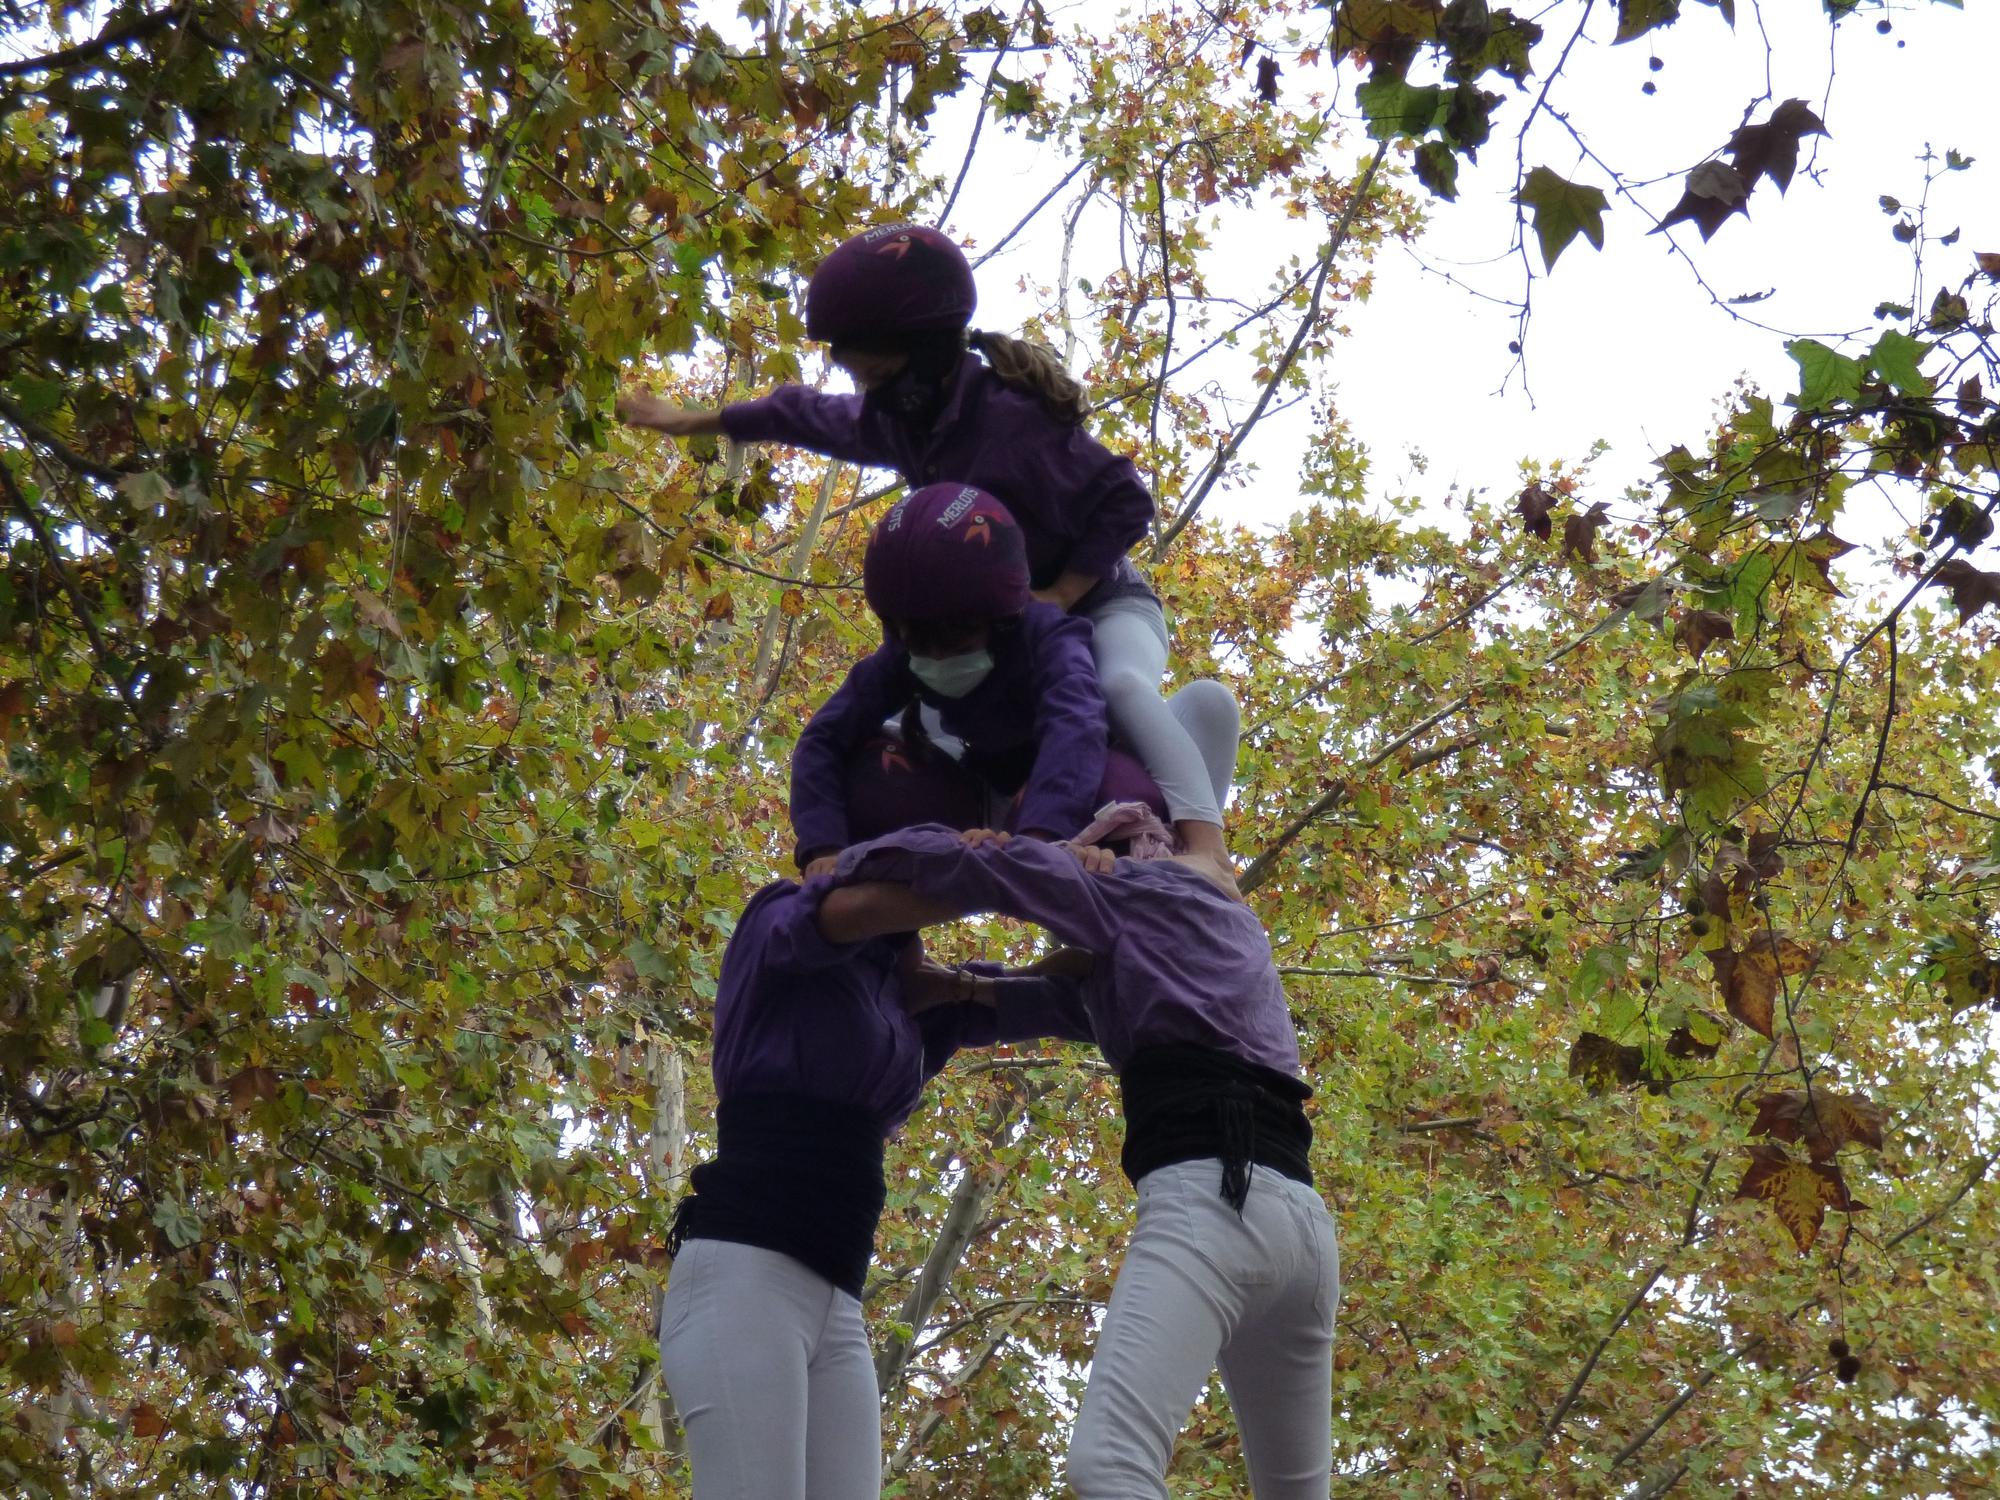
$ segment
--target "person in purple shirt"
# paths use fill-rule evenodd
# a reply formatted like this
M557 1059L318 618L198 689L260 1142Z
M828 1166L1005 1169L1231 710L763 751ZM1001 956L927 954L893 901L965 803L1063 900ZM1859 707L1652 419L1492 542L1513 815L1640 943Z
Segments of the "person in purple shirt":
M1040 600L1090 619L1096 675L1115 731L1130 744L1163 790L1178 833L1189 848L1224 857L1221 808L1213 796L1212 741L1193 734L1160 696L1169 640L1161 603L1125 554L1145 536L1156 512L1153 498L1130 461L1109 451L1081 428L1087 409L1083 389L1047 347L968 328L977 300L971 269L958 245L933 228L900 224L870 230L843 243L816 269L807 291L807 335L830 344L830 359L853 376L861 394L837 397L792 385L718 411L684 410L647 395L627 395L617 405L622 420L675 436L725 434L737 442L780 442L858 464L895 469L912 488L944 481L975 485L1008 505L1025 533L1032 588Z
M884 625L884 644L852 668L841 688L814 714L793 748L791 809L799 866L808 874L825 873L838 851L853 842L843 791L849 763L858 746L882 732L885 720L901 713L912 754L925 754L919 715L904 712L914 702L931 706L944 730L964 744L962 762L1004 798L1020 794L1013 826L1052 839L1081 829L1095 809L1106 769L1105 707L1097 691L1087 622L1030 598L1023 539L1007 508L973 486L950 484L923 488L894 505L871 535L864 566L865 594Z
M717 1154L694 1171L668 1246L674 1258L660 1326L662 1372L687 1432L696 1500L875 1500L880 1492L881 1434L876 1380L859 1301L885 1196L883 1148L918 1103L922 1090L957 1048L1045 1035L1073 1001L1059 968L1075 956L1055 956L1050 972L1011 973L984 963L948 970L926 961L914 932L872 934L852 942L829 940L817 923L831 881L771 883L750 898L724 953L714 1017L713 1072L717 1100ZM919 766L858 760L851 774L858 805L908 816L948 810L957 790Z
M1174 1441L1213 1369L1219 1366L1236 1414L1256 1500L1326 1500L1331 1474L1331 1346L1339 1291L1337 1242L1331 1216L1311 1183L1306 1098L1294 1026L1261 924L1237 897L1228 865L1204 855L1115 859L1095 843L1103 819L1069 846L935 828L906 829L844 852L818 916L823 935L852 941L991 911L1018 917L1097 957L1094 970L1041 992L1053 1034L1093 1041L1120 1077L1127 1132L1120 1163L1138 1191L1138 1220L1103 1323L1068 1459L1068 1482L1080 1500L1164 1500Z

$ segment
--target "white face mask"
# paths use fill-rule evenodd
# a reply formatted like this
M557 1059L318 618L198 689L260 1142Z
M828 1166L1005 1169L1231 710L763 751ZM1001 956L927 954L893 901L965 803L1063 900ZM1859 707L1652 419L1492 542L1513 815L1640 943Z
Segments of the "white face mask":
M928 657L911 655L908 660L910 670L924 686L941 696L952 699L962 698L978 687L993 670L994 662L989 650L981 649L946 657Z

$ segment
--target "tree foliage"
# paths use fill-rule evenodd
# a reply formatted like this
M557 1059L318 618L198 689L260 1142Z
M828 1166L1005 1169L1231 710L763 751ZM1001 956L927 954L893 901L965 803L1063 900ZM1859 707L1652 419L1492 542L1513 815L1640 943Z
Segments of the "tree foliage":
M1994 1031L2000 868L1994 259L1933 228L1925 205L1968 161L1948 155L1895 217L1917 275L1867 338L1792 341L1796 392L1736 391L1713 430L1663 454L1651 488L1612 494L1575 458L1528 460L1517 493L1383 496L1331 396L1342 305L1370 293L1369 260L1504 122L1541 115L1575 34L1627 42L1681 17L1671 2L1539 14L1400 0L1134 14L1066 32L1043 10L744 6L736 23L670 4L158 4L9 9L0 87L1 740L0 1479L12 1493L681 1494L685 1479L652 1350L666 1216L709 1131L705 1046L718 952L741 900L780 865L790 737L873 635L853 582L882 479L784 454L658 453L609 432L610 397L633 365L695 401L805 373L795 273L865 221L950 211L981 158L924 149L941 100L1062 151L1075 169L1022 223L1054 248L1037 327L1089 373L1098 432L1134 455L1163 499L1153 570L1176 618L1182 671L1230 680L1249 724L1234 833L1293 996L1318 1101L1317 1173L1341 1215L1346 1276L1333 1412L1343 1494L1787 1493L1823 1482L1885 1494L1975 1494L1996 1479ZM871 1297L894 1493L1049 1495L1128 1215L1111 1083L1084 1053L1053 1047L958 1063L898 1144ZM1794 165L1820 114L1791 102L1755 116L1684 184L1703 234ZM1270 412L1296 401L1322 417L1288 525L1256 535L1212 520ZM1549 266L1633 187L1522 158L1518 201ZM1199 1408L1173 1475L1177 1495L1238 1493L1235 1431L1219 1392ZM1313 225L1316 251L1219 252L1222 214ZM1848 538L1883 500L1904 509L1856 570ZM950 941L1019 953L1033 939L995 924ZM1346 87L1364 118L1345 136L1324 102Z

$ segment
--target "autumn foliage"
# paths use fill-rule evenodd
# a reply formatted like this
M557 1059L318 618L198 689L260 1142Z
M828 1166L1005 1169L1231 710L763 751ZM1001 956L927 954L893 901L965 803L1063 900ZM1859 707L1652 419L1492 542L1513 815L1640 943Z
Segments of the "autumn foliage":
M1061 150L1076 172L1027 216L1037 328L1089 382L1095 431L1135 458L1162 501L1150 566L1176 624L1177 670L1235 686L1248 728L1231 833L1292 996L1316 1099L1316 1175L1340 1217L1346 1292L1334 1360L1339 1494L1976 1495L2000 1482L1994 1007L2000 1004L1996 260L1921 207L1986 168L1953 151L1900 191L1917 287L1855 290L1866 336L1791 340L1795 390L1731 392L1712 432L1675 434L1650 484L1621 494L1580 455L1528 455L1504 492L1391 492L1341 421L1331 376L1345 308L1371 291L1371 257L1449 203L1475 153L1511 151L1573 38L1667 48L1706 0L1506 8L1388 0L1067 17L1025 8L624 4L122 4L0 7L0 890L0 1488L10 1494L683 1495L687 1476L652 1348L668 1217L711 1126L705 1051L719 949L746 894L784 868L784 766L797 727L875 636L854 581L886 479L784 453L638 445L609 422L622 381L705 402L822 372L798 321L798 274L854 228L899 214L945 220L979 156L930 138L945 104ZM1111 1083L1088 1053L1060 1047L959 1060L896 1145L871 1297L891 1494L1049 1496L1129 1213ZM1644 229L1747 234L1798 196L1821 105L1766 99L1656 188L1523 154L1517 189L1523 274L1659 245ZM1295 400L1318 418L1295 475L1291 519L1255 532L1227 520L1262 421ZM1197 1410L1171 1479L1177 1496L1239 1494L1235 1430L1219 1387ZM1229 260L1212 239L1221 212L1308 227L1313 251ZM1033 936L995 923L955 939L991 955L1026 953Z

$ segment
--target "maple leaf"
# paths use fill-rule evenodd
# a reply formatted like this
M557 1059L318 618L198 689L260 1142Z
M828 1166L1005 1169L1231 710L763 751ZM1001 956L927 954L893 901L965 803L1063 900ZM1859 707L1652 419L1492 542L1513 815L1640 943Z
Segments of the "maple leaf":
M1797 1162L1779 1145L1761 1145L1750 1148L1751 1164L1737 1188L1735 1198L1767 1202L1804 1254L1816 1239L1827 1209L1852 1213L1865 1207L1851 1197L1837 1164L1829 1162Z
M1748 1133L1790 1142L1804 1142L1814 1161L1831 1160L1843 1145L1856 1141L1881 1151L1885 1140L1886 1113L1881 1107L1860 1096L1820 1089L1778 1091L1765 1094L1757 1102L1757 1115Z
M1596 502L1588 511L1565 518L1563 528L1562 552L1566 556L1575 555L1588 565L1596 561L1595 542L1597 532L1608 521L1608 505L1604 502Z
M1558 497L1538 484L1531 484L1522 490L1516 501L1516 509L1522 517L1527 530L1545 541L1550 539L1552 528L1550 513L1559 502Z
M1732 213L1745 212L1749 188L1742 175L1732 165L1719 161L1709 161L1690 171L1682 198L1650 233L1661 233L1675 223L1693 220L1706 242Z
M1675 1059L1712 1058L1718 1052L1727 1028L1726 1022L1707 1011L1690 1007L1684 1011L1684 1022L1670 1031L1665 1044L1666 1055Z
M1960 383L1956 393L1956 407L1962 413L1969 416L1977 416L1983 409L1985 404L1981 379L1979 375L1975 373Z
M1592 1092L1602 1092L1611 1087L1628 1087L1644 1080L1643 1051L1638 1046L1622 1045L1598 1033L1584 1032L1579 1035L1572 1047L1568 1064L1569 1076L1583 1079Z
M1675 639L1698 660L1709 646L1718 641L1733 640L1735 635L1734 623L1728 615L1716 610L1692 610L1683 615L1675 630Z
M1974 258L1980 272L1992 279L2000 280L2000 252L1974 252Z
M1614 46L1633 40L1655 29L1669 25L1680 17L1680 0L1618 0L1618 25L1614 40Z
M1608 201L1601 189L1569 182L1546 167L1538 167L1529 172L1514 200L1531 210L1546 268L1551 270L1560 254L1579 233L1600 251L1604 244L1603 216L1608 210Z
M1256 84L1256 94L1265 104L1274 105L1278 102L1281 68L1277 60L1267 54L1259 59Z
M1772 879L1784 869L1784 861L1779 850L1784 841L1783 835L1775 831L1760 831L1751 835L1748 841L1747 866L1760 879Z
M1988 605L2000 606L2000 572L1981 570L1963 558L1954 558L1941 566L1936 573L1936 582L1947 588L1958 611L1961 626L1982 608Z
M1827 134L1822 121L1802 99L1792 98L1777 106L1768 122L1741 127L1733 134L1727 148L1748 192L1759 176L1767 176L1783 194L1795 173L1802 137Z
M1817 950L1767 928L1751 935L1744 949L1718 948L1707 952L1729 1013L1768 1039L1774 1036L1774 1001L1780 990L1782 977L1804 973L1817 958Z

